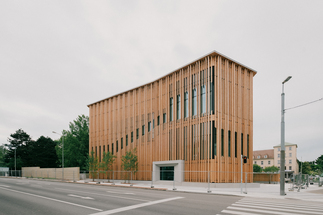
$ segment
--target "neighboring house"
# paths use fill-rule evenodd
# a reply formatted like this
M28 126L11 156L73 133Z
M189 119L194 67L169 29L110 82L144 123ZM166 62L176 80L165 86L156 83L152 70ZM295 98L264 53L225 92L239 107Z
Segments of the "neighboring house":
M280 155L281 147L282 146L278 145L273 147L275 149L253 151L253 155L254 159L254 164L256 164L262 167L263 169L268 166L273 166L273 165L279 168L280 168ZM299 171L297 160L297 144L294 144L286 142L285 145L285 166L286 178L290 178L293 173L297 174Z
M293 144L291 143L285 142L285 166L286 174L290 175L293 173L297 174L299 171L299 167L297 161L297 144ZM275 166L279 167L280 169L280 157L281 145L276 145L278 146L274 146L274 160Z
M110 151L117 157L113 165L114 179L120 179L124 173L116 172L122 170L122 156L129 150L136 148L138 157L138 170L134 177L139 180L168 180L198 182L208 182L208 171L210 175L210 182L219 183L240 183L241 161L241 154L248 157L247 163L243 165L243 172L253 172L253 77L257 75L255 71L217 52L214 51L156 80L88 105L90 122L89 131L90 138L89 151L94 151L100 162L104 151ZM122 74L117 70L122 76L131 71L126 71ZM252 176L247 181L252 182ZM170 174L163 174L166 170ZM125 64L127 58L125 54Z
M256 164L262 167L262 169L267 168L265 167L273 166L274 164L274 149L269 149L271 150L261 150L255 151L253 152L254 164Z

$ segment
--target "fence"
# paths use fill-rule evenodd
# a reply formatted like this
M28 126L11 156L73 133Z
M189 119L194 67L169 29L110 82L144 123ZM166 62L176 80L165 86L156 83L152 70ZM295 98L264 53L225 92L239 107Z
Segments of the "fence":
M280 174L278 173L253 173L253 181L259 183L265 183L272 184L279 183L280 181Z

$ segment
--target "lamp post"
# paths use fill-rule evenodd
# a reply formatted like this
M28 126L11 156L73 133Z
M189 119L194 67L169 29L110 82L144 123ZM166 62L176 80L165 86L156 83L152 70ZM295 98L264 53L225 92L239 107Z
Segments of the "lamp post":
M281 147L280 166L280 195L286 195L285 192L285 125L284 118L285 110L284 105L285 99L284 88L284 84L292 78L292 76L288 76L282 83L281 105Z
M54 131L52 131L52 132L61 136L62 138L62 180L64 180L64 139L63 135Z

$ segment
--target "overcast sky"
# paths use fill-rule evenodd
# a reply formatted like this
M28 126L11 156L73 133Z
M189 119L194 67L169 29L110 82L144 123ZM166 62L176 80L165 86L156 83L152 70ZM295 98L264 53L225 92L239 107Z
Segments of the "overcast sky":
M79 115L89 113L87 105L154 80L214 50L219 52L257 71L254 81L254 150L269 149L280 143L281 82L289 75L294 77L285 84L286 108L292 107L323 98L323 26L323 1L295 1L257 1L227 1L132 1L42 1L10 1L0 0L0 144L5 144L9 135L21 128L35 140L42 135L56 139L60 138L51 131L60 132L64 129L68 129L68 124ZM323 154L323 100L309 105L286 111L286 142L298 144L298 159L311 161Z

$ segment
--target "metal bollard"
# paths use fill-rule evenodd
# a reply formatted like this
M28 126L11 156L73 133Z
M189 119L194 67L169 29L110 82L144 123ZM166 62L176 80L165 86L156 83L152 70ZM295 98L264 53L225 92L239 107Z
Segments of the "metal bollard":
M173 191L177 190L177 188L175 188L175 178L173 181Z
M151 188L154 188L153 181L153 173L152 171L151 180Z
M211 193L210 186L210 172L208 172L208 186L207 193Z

